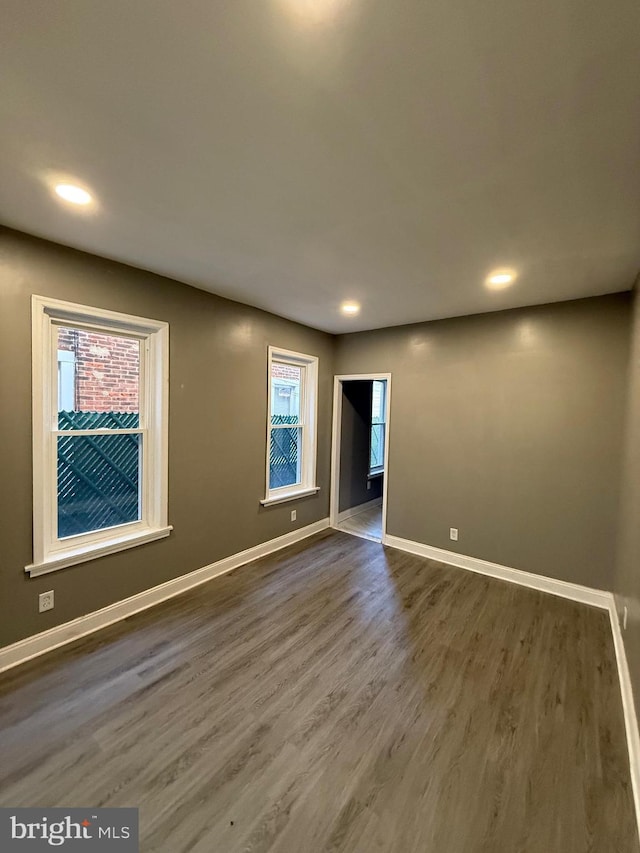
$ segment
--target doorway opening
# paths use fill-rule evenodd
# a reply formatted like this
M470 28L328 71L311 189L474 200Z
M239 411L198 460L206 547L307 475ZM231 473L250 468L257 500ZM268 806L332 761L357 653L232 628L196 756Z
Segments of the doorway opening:
M391 374L356 374L335 376L334 391L330 517L331 526L344 532L379 542L384 542L386 527Z

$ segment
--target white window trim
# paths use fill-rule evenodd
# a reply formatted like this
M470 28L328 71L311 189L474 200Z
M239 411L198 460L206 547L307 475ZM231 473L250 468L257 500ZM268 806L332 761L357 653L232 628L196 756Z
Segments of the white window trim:
M33 562L24 569L32 577L84 562L169 535L172 529L167 520L168 486L168 323L38 296L32 296L32 382L33 416ZM138 521L59 540L56 535L56 476L57 454L52 427L52 414L56 408L57 366L54 326L62 321L104 333L122 333L138 337L144 350L144 375L141 382L142 406L146 414L145 428L147 439L143 444L142 471L142 519Z
M300 353L276 347L268 346L267 382L266 453L266 475L265 498L259 502L265 507L315 494L320 490L316 483L317 449L318 383L318 357ZM271 379L272 365L274 361L281 362L305 368L305 381L300 403L304 422L302 450L301 475L301 482L292 486L287 486L274 489L269 489L271 424Z

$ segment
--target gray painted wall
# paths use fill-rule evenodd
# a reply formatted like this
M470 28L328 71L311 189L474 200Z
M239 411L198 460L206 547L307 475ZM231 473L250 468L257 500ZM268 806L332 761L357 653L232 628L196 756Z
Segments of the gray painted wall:
M392 372L390 428L387 531L391 534L524 570L598 588L612 589L630 326L629 294L612 296L387 329L338 337L336 367L339 373ZM459 527L459 542L449 540L449 527Z
M0 449L0 646L76 617L257 544L328 516L333 350L332 337L266 313L209 294L159 276L47 243L4 229L0 233L0 389L2 433ZM31 580L23 573L32 556L30 297L35 293L170 322L170 463L169 518L175 529L169 538ZM319 356L318 496L264 509L258 499L264 497L268 344ZM48 613L38 614L37 594L54 588L57 606ZM297 522L289 521L292 505L297 509Z
M369 468L372 403L372 380L356 380L343 382L340 458L339 512L341 512L377 498L382 494L382 476L371 480L371 487L367 490Z
M636 290L634 299L632 352L629 368L629 393L623 473L623 490L617 573L615 588L619 613L622 618L623 606L628 605L627 631L623 633L625 646L638 709L640 700L640 292Z

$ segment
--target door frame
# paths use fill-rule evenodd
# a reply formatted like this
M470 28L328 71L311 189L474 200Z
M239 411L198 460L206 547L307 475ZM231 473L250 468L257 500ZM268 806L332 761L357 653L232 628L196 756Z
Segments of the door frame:
M334 375L333 413L332 430L331 463L330 507L330 526L336 528L338 523L339 503L341 430L343 383L351 381L385 380L387 384L385 398L385 433L384 466L382 505L382 545L386 542L386 525L387 517L390 431L391 413L391 391L392 373L365 373L363 374L344 374Z

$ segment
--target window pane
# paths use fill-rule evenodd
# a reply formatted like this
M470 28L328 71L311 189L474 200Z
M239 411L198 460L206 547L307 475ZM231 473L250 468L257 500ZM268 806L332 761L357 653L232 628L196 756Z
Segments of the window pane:
M370 458L370 470L383 468L384 464L385 426L384 422L385 418L385 404L386 384L386 380L374 380L372 383L372 418L371 435Z
M124 434L93 436L75 436L70 434L57 437L57 450L58 537L62 538L139 520L140 513L141 434Z
M371 431L370 469L381 468L384 464L384 451L385 425L382 423L378 424L372 424Z
M134 428L139 425L140 343L136 338L65 327L57 327L58 381L58 429L121 428Z
M385 391L386 381L374 380L372 383L372 423L380 423L384 422L385 408Z
M271 424L295 424L300 423L300 404L303 368L293 365L273 361L271 371Z
M301 462L302 428L276 428L271 430L270 451L270 463L269 488L273 489L301 483Z

